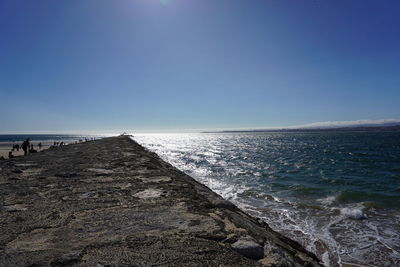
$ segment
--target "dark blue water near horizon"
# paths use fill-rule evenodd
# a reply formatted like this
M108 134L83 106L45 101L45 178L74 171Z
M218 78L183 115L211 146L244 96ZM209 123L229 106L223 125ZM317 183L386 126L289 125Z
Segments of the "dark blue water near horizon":
M264 220L276 230L298 241L322 258L326 265L340 265L344 263L365 266L400 266L400 132L298 132L296 133L232 133L210 134L151 134L135 135L134 139L163 158L234 203L244 210Z

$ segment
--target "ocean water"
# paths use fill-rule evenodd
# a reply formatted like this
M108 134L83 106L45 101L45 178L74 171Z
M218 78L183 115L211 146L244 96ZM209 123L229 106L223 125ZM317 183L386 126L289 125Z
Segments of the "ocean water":
M162 158L193 177L247 212L264 220L275 230L284 234L299 242L320 257L327 266L339 266L346 264L365 266L400 266L400 133L392 132L379 133L357 132L313 132L311 133L265 133L177 134L148 134L136 135L132 138L153 152L158 153Z
M72 142L80 140L84 140L86 138L98 138L105 137L102 135L70 135L48 134L49 135L42 134L16 134L12 135L0 135L0 143L18 142L22 142L28 138L32 141L49 142L62 142L60 141L68 142Z

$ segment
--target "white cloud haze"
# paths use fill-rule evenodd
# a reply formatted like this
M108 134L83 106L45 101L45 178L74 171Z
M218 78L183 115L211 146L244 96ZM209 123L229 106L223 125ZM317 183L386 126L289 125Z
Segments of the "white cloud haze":
M301 125L296 126L286 127L287 128L293 129L300 128L331 128L350 127L371 126L389 126L400 125L400 119L383 119L381 120L366 120L344 121L334 121L318 122Z

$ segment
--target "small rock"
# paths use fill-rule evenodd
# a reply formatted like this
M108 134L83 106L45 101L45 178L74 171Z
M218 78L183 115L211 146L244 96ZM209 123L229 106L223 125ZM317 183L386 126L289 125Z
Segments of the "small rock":
M98 196L96 192L84 192L86 193L82 193L79 197L80 199L93 198L97 198Z
M231 202L223 199L214 199L216 200L212 200L212 205L213 203L216 207L221 208L227 209L230 210L235 210L236 206Z
M173 180L169 177L167 176L156 176L154 177L138 177L142 182L147 183L157 183L170 182Z
M14 204L16 205L12 205L4 206L4 209L9 212L24 211L28 210L27 209L25 206L18 204Z
M119 184L118 187L123 190L127 189L128 188L132 187L132 184L131 183L127 183L125 184Z
M237 235L235 234L229 234L225 239L223 242L226 243L230 243L230 244L234 243L237 239Z
M71 264L71 263L79 261L82 255L81 251L77 251L77 250L75 251L71 251L63 255L59 258L52 262L52 265L64 265Z
M251 237L247 236L246 237L242 237L236 242L232 244L232 248L239 253L245 256L245 257L257 260L264 258L264 248L253 240Z
M38 165L34 163L33 163L19 163L14 165L17 167L34 167Z
M106 175L114 173L114 171L112 170L103 169L99 168L88 168L87 171L88 171L96 173L96 175L100 176L101 175Z
M67 178L77 177L79 175L76 173L72 173L74 172L69 173L69 172L67 173L56 173L55 175L56 177Z
M124 157L135 156L137 155L135 153L127 152L122 152L122 154Z
M161 190L155 189L146 189L146 190L138 192L139 193L134 194L134 196L142 199L157 198L161 196L163 192Z

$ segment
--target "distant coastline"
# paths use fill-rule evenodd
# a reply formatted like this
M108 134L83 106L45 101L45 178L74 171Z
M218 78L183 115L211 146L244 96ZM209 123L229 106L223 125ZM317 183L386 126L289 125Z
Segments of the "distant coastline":
M264 129L242 130L233 130L211 131L205 131L201 133L251 133L274 132L368 132L400 132L400 125L396 125L394 126L366 126L344 127L320 128L301 128L291 129L287 128L273 129Z

